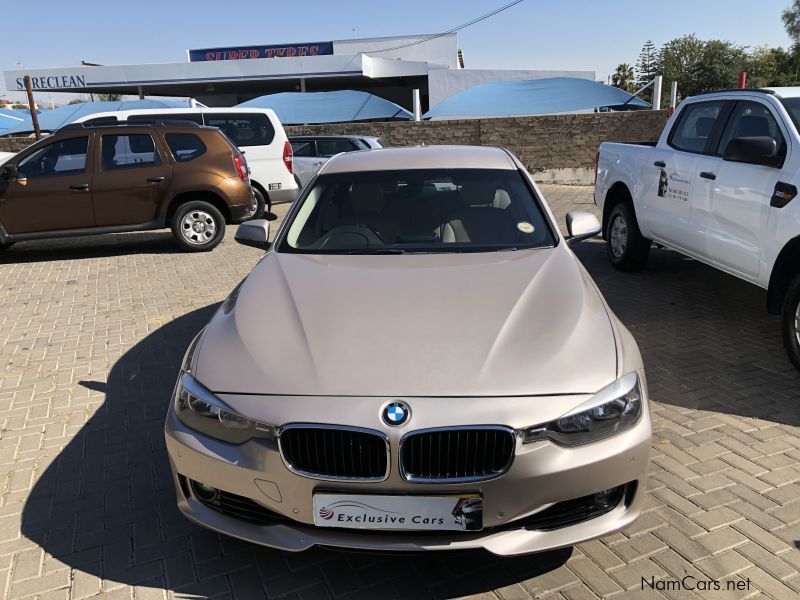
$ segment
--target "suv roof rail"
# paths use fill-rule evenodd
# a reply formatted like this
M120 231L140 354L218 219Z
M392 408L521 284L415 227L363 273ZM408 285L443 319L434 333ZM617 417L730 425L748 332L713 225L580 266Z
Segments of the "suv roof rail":
M79 129L113 127L174 127L202 127L196 121L173 119L175 120L159 119L155 119L151 121L143 121L129 122L125 121L109 122L88 122L72 123L58 129L58 131Z
M762 93L772 95L777 95L775 91L770 89L762 88L732 88L730 89L724 89L705 92L701 92L693 95L696 96L701 96L711 94L721 93L742 92L751 92Z

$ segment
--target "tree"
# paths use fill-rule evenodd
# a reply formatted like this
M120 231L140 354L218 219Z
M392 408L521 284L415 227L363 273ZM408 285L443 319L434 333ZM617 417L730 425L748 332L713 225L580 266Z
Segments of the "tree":
M662 47L660 54L660 61L662 69L663 80L668 86L671 81L677 81L679 93L683 97L690 96L705 90L705 86L699 77L705 48L705 43L692 34L671 40ZM669 101L668 94L662 94L662 107L668 105Z
M798 65L797 54L780 48L757 47L748 57L745 70L748 74L748 86L753 87L788 86L798 85L797 69Z
M660 57L655 45L651 40L647 40L644 45L637 60L635 69L636 73L636 85L637 89L643 87L652 80L661 72ZM652 89L649 88L640 95L644 100L651 101L652 97Z
M782 16L782 20L788 35L796 45L800 43L800 0L793 0L792 5L783 11Z
M748 59L745 49L730 42L718 40L705 41L696 73L698 90L703 92L736 87L739 73L747 69Z
M615 73L612 76L612 84L613 86L629 92L635 91L635 76L633 68L628 63L624 63L617 66Z
M107 101L111 102L116 101L120 101L123 95L119 94L115 94L111 93L109 94L98 94L97 96L99 101Z
M85 102L83 99L79 98L74 98L68 102L68 106L69 105L81 104Z

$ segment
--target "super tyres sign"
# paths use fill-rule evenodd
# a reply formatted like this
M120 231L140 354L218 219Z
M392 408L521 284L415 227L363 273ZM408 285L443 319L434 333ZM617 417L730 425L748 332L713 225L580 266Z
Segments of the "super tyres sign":
M31 76L32 89L81 88L86 86L85 76L79 75L61 75L59 76ZM24 77L16 77L16 84L17 90L25 90Z
M333 55L333 42L316 42L312 43L281 45L265 45L200 49L188 50L189 62L256 59L327 55Z

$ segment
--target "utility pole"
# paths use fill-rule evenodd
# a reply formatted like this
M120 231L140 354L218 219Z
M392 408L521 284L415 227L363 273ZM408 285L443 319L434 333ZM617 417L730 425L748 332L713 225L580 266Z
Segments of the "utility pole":
M29 75L24 75L24 83L27 95L32 122L34 126L34 131L36 140L41 139L41 133L38 120L38 115L36 111L33 95L31 79Z

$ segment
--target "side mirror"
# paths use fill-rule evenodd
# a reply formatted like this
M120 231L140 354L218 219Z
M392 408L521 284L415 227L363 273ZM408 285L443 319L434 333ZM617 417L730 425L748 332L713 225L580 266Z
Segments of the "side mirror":
M597 235L601 232L601 225L596 216L590 212L582 211L573 211L566 214L566 223L568 234L567 243L571 246L579 242Z
M725 148L723 155L723 159L727 161L755 164L774 167L778 167L782 161L781 157L777 156L777 144L774 138L766 136L759 136L757 137L745 137L735 138L730 141Z
M18 170L16 165L9 165L1 167L3 168L0 171L0 177L5 180L14 180L18 178Z
M269 222L264 219L257 219L244 222L238 228L235 234L235 240L244 245L266 250L270 247L269 236Z

